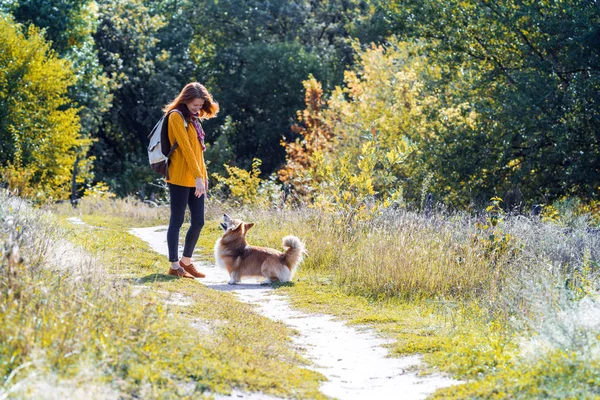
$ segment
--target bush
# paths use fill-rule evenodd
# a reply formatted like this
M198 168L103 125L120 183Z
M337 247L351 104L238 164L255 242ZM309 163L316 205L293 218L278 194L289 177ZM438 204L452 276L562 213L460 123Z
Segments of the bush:
M24 35L21 25L15 23L10 17L0 16L0 64L0 114L2 121L0 128L0 173L10 189L25 197L41 202L65 199L70 195L72 175L78 152L85 152L91 142L80 137L80 124L76 109L69 107L68 87L76 81L71 66L66 60L60 59L45 40L43 32L31 25ZM78 169L85 172L88 161L80 160ZM80 173L76 182L81 183L87 177Z
M278 205L282 203L282 194L280 186L276 183L274 175L270 180L264 180L260 178L260 167L262 161L255 158L252 163L252 169L248 171L234 166L224 165L229 176L224 177L218 173L212 174L218 183L213 189L212 193L216 193L221 199L233 201L236 205L247 206L251 205L261 207L269 207Z

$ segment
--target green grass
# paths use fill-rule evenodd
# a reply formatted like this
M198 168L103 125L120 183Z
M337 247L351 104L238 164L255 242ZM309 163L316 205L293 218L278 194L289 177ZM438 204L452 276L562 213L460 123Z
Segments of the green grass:
M560 227L515 219L497 227L475 225L462 216L430 222L409 214L364 225L344 226L334 216L303 212L266 212L246 210L241 213L243 218L257 224L248 234L249 243L280 248L281 236L295 233L307 242L308 256L292 284L277 289L288 294L294 306L310 311L332 314L351 323L369 326L395 341L389 346L392 356L422 353L427 364L425 372L445 371L468 382L439 391L432 398L478 399L507 398L598 398L599 365L597 357L598 332L589 331L590 344L579 344L578 334L547 351L538 346L537 357L524 356L520 343L548 333L538 333L540 321L548 320L549 327L560 334L570 323L551 322L556 314L568 312L584 293L596 300L593 278L565 280L572 285L582 282L587 286L565 287L560 277L566 272L577 278L580 269L597 262L597 240L584 232L566 236ZM551 276L547 274L549 262L556 265ZM580 332L595 329L581 325Z
M182 350L189 362L194 362L199 371L214 363L217 373L204 383L214 390L222 390L233 385L247 390L294 397L322 397L317 389L322 376L300 366L306 362L291 350L289 337L293 332L280 323L274 322L257 314L251 306L238 302L233 295L210 289L194 281L173 278L165 275L168 265L164 257L148 250L146 243L124 232L124 228L131 225L133 221L97 216L84 216L84 220L92 225L103 226L105 229L91 229L85 226L72 228L72 239L88 250L103 256L105 265L112 265L111 272L128 277L132 283L142 284L155 293L163 293L162 297L169 297L170 293L181 293L191 305L183 307L173 307L173 312L186 323L199 320L208 325L212 334L199 338L192 348ZM195 333L194 329L187 327L177 336L170 338L174 341ZM177 366L178 353L164 359L163 364ZM200 351L201 357L193 356ZM211 228L207 227L205 232L210 232ZM280 374L284 370L289 373Z
M550 398L598 398L599 363L596 354L598 334L594 327L578 326L572 338L546 348L536 344L535 357L525 355L521 343L525 341L552 343L553 333L543 332L542 322L559 334L578 322L555 322L556 315L566 315L582 298L596 301L598 242L583 229L565 233L562 227L520 219L508 220L497 227L479 226L465 216L435 216L431 221L406 212L370 222L345 225L334 216L310 211L260 211L244 209L229 214L257 224L247 235L250 244L280 248L283 235L294 234L306 241L308 254L292 284L278 286L276 290L286 293L295 307L334 315L350 323L371 327L393 340L389 347L393 356L421 353L427 363L424 372L445 371L468 382L435 393L432 397L441 399ZM103 212L100 207L82 219L101 228L70 227L74 240L97 256L111 274L125 277L130 283L148 285L137 297L158 306L174 292L182 293L191 304L185 307L166 306L166 315L186 323L200 321L208 327L201 332L206 369L211 390L220 391L232 386L295 397L319 396L316 390L320 377L299 367L303 361L290 350L288 338L293 333L283 326L264 319L226 293L214 292L188 281L171 280L164 275L165 259L145 249L146 244L124 232L131 226L165 224L156 214L145 220L144 213L128 207L121 210ZM212 248L221 231L216 220L208 220L198 242L198 257L212 261ZM297 377L273 387L274 373L284 364L298 367ZM174 393L164 380L154 378L150 387L158 393ZM220 368L233 370L240 379L232 382L219 372ZM185 371L177 360L164 356L176 371ZM140 381L128 389L132 394L149 383ZM588 342L580 340L579 334L587 334ZM193 380L183 372L184 382ZM164 357L156 352L152 359ZM219 204L215 215L222 214Z
M87 252L94 258L82 268L70 267L83 273L51 270L22 263L3 268L0 310L0 376L4 377L1 393L19 397L36 397L49 388L68 397L78 388L89 387L88 396L102 398L114 396L152 398L197 397L203 393L227 393L233 388L293 398L324 398L317 388L323 376L306 368L306 362L293 349L290 338L295 333L285 326L258 315L251 306L238 302L232 294L212 290L194 281L173 278L165 274L168 264L163 257L149 250L146 243L126 232L132 221L116 217L93 215L82 218L95 226L70 224L62 220L52 228L56 236L74 243L82 254Z
M429 301L408 302L396 299L375 299L348 293L331 283L332 281L312 272L301 273L293 285L282 286L277 289L287 294L295 307L314 312L332 314L349 323L373 328L386 337L394 339L389 350L394 357L418 353L423 355L427 364L422 373L443 371L468 382L459 385L439 390L430 397L437 399L503 399L507 398L530 399L551 398L578 399L599 398L600 366L593 356L585 357L574 352L561 352L541 353L538 359L526 360L520 357L516 334L506 326L502 326L474 303L468 304Z
M600 399L600 377L599 372L600 366L597 360L582 357L572 352L557 351L546 354L532 362L524 362L516 364L510 368L500 370L496 373L488 375L481 379L460 386L438 390L434 398L443 399L504 399L508 398L521 399Z
M392 299L386 298L376 299L348 293L314 272L306 272L300 274L294 285L284 286L277 289L289 295L294 306L314 312L332 314L352 324L372 327L385 336L395 340L389 345L392 356L400 356L419 353L424 355L430 366L429 371L441 370L452 373L461 378L474 378L480 373L487 373L500 365L509 363L504 346L509 346L510 339L501 328L487 321L485 315L473 304L450 304L446 302L407 302L401 299ZM461 311L455 308L462 307Z
M393 357L418 353L423 354L429 366L428 372L445 371L461 378L472 379L484 374L489 374L500 368L505 368L511 364L511 352L514 348L510 331L494 322L474 301L464 302L457 300L432 300L408 301L401 297L392 297L385 294L378 296L366 296L340 284L335 275L320 269L301 266L299 272L292 285L281 285L276 288L288 295L293 306L312 312L331 314L352 324L372 327L385 336L394 340L389 349ZM258 224L248 233L248 241L252 244L280 247L279 240L288 233L294 233L293 227L285 224L274 229L268 221L258 220ZM216 221L211 221L209 230L202 233L201 248L208 248L220 234ZM315 229L311 242L331 240ZM311 255L315 250L309 247L309 263ZM212 254L203 253L207 258Z

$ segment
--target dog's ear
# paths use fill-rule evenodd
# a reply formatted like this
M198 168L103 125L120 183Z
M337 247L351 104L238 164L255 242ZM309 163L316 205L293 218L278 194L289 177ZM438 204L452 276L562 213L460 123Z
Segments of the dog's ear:
M243 224L240 222L236 224L237 225L232 226L231 230L234 231L240 230Z
M256 224L252 223L245 223L244 225L244 229L246 232Z

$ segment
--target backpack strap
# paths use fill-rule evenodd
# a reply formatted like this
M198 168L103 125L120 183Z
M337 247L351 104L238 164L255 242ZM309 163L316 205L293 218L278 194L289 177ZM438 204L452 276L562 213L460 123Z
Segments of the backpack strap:
M181 115L182 118L184 123L184 126L187 130L188 124L188 123L185 118L182 112L177 109L173 109L167 114L169 115L175 112Z
M171 114L175 112L181 115L182 118L184 123L184 127L187 129L188 124L182 112L176 109L170 111L167 115L167 125L168 123L168 118ZM170 158L173 153L177 148L178 147L178 143L175 139L175 141L169 152L166 157Z

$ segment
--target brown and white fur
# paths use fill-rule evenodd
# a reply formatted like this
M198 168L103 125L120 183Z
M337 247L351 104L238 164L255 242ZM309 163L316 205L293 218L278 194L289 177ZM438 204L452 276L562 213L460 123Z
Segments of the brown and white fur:
M229 285L239 283L243 276L262 276L267 279L262 284L269 284L273 282L289 282L292 278L298 265L302 260L305 250L304 245L296 236L287 236L283 238L283 244L284 252L269 248L248 245L245 236L249 229L253 227L255 223L247 223L238 219L232 219L225 213L221 226L225 231L222 237L216 241L214 249L215 262L219 266L227 270L230 277Z

